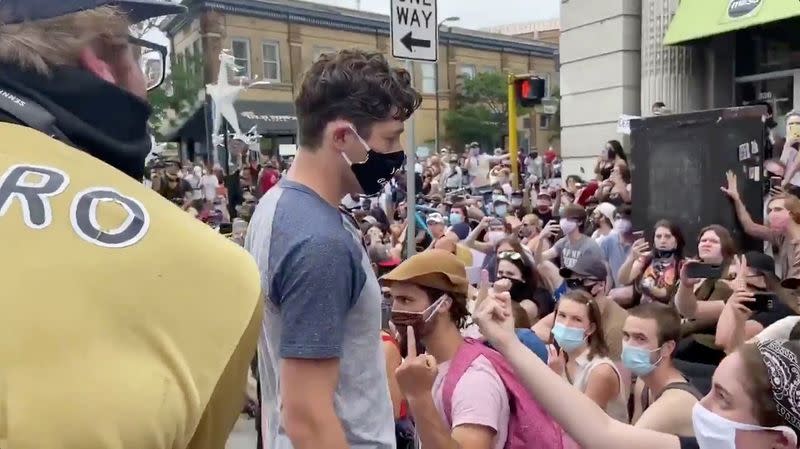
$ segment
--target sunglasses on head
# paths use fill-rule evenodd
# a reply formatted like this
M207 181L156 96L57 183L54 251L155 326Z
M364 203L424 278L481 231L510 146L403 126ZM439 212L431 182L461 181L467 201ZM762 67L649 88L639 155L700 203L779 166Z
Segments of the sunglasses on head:
M513 260L522 260L523 256L519 253L514 251L503 251L498 254L498 255L500 259Z

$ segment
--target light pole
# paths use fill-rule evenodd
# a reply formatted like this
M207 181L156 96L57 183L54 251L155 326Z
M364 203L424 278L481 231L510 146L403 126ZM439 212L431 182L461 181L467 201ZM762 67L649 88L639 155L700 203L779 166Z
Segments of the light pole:
M440 149L440 113L439 90L439 58L437 58L434 69L435 101L435 145L434 152L438 153ZM437 25L437 34L443 24L447 22L455 22L461 19L458 17L453 16L444 19Z

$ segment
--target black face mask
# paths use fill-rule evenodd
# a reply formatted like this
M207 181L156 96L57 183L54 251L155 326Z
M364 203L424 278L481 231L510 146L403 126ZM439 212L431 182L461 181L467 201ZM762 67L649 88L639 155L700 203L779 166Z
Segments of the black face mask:
M351 169L359 183L365 195L370 196L376 195L380 193L385 184L391 180L396 171L402 167L405 161L405 153L402 151L384 154L367 147L366 143L362 140L368 151L366 160L362 162L354 162L350 163ZM346 156L345 160L350 162Z
M663 259L671 257L676 253L676 249L666 250L653 249L653 257L657 259Z
M530 296L528 286L526 282L519 280L505 277L503 278L498 278L498 280L502 279L506 279L511 282L511 287L509 292L511 299L515 302L521 302L522 300L531 299L527 296Z

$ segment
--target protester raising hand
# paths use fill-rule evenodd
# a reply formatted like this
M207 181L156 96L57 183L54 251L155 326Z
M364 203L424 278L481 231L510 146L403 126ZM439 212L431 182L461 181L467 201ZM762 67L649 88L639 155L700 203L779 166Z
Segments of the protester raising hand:
M739 194L737 182L737 177L734 172L729 170L726 174L727 185L720 188L730 199L735 201L739 199Z
M410 401L431 396L431 391L438 372L437 364L435 359L432 355L426 354L417 354L416 338L412 326L407 326L407 355L395 373L397 380L404 397Z
M507 294L489 295L473 316L483 335L502 353L514 369L517 377L545 410L549 413L583 449L638 449L644 447L651 449L680 449L682 444L676 436L633 427L622 423L610 417L593 401L566 382L515 337L510 298Z

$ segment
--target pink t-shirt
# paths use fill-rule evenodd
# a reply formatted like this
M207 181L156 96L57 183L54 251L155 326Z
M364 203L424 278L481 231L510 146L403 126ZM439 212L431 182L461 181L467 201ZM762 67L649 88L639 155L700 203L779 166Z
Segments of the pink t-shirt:
M510 413L508 396L504 384L489 360L483 356L479 356L461 378L454 389L452 400L452 428L466 424L486 426L496 431L493 449L503 449L506 443ZM450 362L442 362L438 368L438 374L433 386L432 392L435 405L442 419L446 420L443 404L442 391L445 377L449 369Z

